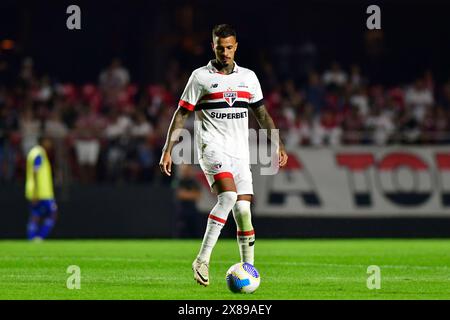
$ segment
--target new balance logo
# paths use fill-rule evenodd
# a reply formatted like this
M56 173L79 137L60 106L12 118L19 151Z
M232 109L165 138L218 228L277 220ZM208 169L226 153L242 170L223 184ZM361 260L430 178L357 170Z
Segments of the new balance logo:
M212 88L217 88L218 86L218 84L216 83L214 84L213 84L209 87Z

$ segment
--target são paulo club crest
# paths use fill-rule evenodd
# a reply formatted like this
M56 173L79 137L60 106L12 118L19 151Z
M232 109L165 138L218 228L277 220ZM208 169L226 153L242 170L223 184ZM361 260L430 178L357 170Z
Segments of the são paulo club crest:
M225 101L226 101L229 106L232 106L236 100L237 98L237 92L235 91L226 91L224 92L223 93L223 97Z

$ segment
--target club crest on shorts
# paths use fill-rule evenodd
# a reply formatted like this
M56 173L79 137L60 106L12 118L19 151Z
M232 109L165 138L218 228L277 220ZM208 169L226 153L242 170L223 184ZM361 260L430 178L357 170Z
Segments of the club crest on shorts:
M222 163L221 162L217 162L213 164L213 168L216 170L220 169L222 167Z
M232 106L236 100L237 98L237 92L235 91L227 91L223 93L223 97L229 106Z

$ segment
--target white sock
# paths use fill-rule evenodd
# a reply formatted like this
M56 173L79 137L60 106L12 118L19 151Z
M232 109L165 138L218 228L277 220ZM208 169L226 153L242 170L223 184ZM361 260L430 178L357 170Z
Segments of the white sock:
M225 223L229 213L232 209L236 201L237 197L237 192L227 191L219 194L218 197L218 202L212 210L208 218L207 226L202 243L199 253L197 257L200 260L205 261L209 263L212 251L219 237L221 231Z
M240 252L241 261L249 263L253 265L254 263L254 251L255 235L253 227L251 222L251 218L250 201L240 200L236 202L233 208L233 214L237 227L237 240Z

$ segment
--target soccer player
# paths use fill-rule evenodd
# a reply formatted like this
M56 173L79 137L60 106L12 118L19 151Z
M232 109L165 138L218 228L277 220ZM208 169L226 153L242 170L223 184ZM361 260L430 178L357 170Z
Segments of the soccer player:
M57 215L57 207L54 196L51 165L46 150L50 149L51 143L50 139L45 138L41 138L38 145L34 146L28 153L26 163L26 181L25 194L27 199L30 203L30 215L27 227L27 236L29 240L42 240L46 238L54 226Z
M162 172L170 177L172 161L171 151L179 136L179 129L183 128L185 121L191 112L195 111L195 123L194 127L195 143L199 158L199 162L212 190L217 196L217 202L209 215L206 229L199 253L192 265L195 280L200 284L205 286L209 285L209 265L211 254L231 210L237 226L237 239L242 262L254 263L254 253L255 233L252 225L250 207L253 193L252 176L250 169L248 137L248 110L252 110L261 128L271 130L276 128L263 103L262 91L257 77L253 71L237 65L234 59L238 44L235 31L231 26L223 24L215 26L212 32L212 47L215 57L206 66L196 69L190 77L171 121L159 165ZM288 156L281 141L275 141L278 145L279 164L280 168L287 163Z

